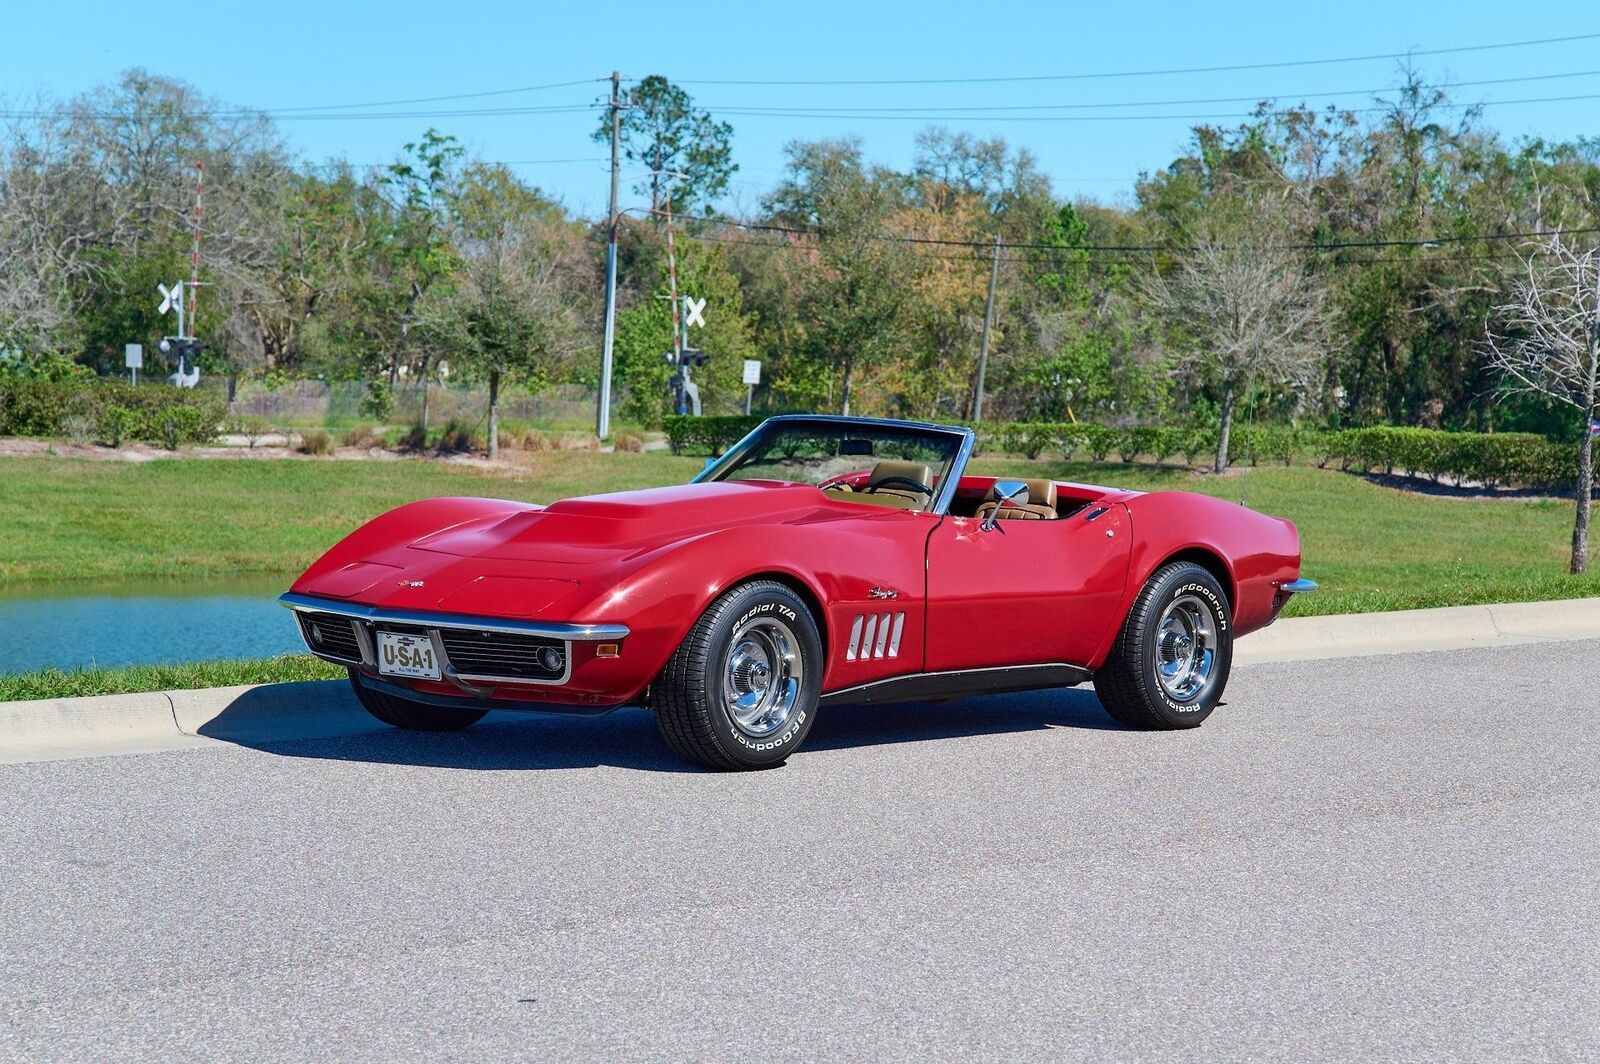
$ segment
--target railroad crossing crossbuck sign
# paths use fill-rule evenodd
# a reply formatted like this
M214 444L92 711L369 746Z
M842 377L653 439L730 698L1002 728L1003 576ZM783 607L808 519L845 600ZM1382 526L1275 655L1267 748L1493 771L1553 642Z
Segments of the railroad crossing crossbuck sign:
M706 298L696 300L686 295L683 298L685 318L685 327L694 326L705 326L703 314L706 304Z
M179 281L169 287L158 282L157 287L163 297L158 312L163 315L176 308L181 315L183 308L183 282Z

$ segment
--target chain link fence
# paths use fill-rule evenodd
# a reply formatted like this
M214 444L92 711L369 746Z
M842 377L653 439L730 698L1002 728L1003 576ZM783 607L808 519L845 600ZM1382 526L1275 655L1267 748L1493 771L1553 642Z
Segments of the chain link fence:
M239 381L229 402L230 416L259 418L275 426L335 424L377 420L361 410L370 392L362 382L331 382L297 379L269 389L262 381ZM503 387L499 402L502 420L577 429L595 420L597 391L582 384L562 384L547 389L536 395ZM430 424L441 424L452 419L470 423L487 421L488 387L480 385L427 385ZM386 421L392 424L410 424L422 419L423 385L402 382L392 392L392 407Z

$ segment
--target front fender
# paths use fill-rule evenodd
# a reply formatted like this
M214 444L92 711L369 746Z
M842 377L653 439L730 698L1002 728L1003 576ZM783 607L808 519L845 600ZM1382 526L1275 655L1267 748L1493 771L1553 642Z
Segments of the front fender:
M586 623L623 623L631 629L624 654L641 690L663 667L699 616L722 594L748 579L777 578L799 590L812 601L826 660L823 690L839 686L835 672L842 658L836 651L855 613L885 608L872 590L893 589L900 593L894 607L907 613L905 636L906 656L883 667L909 672L921 667L923 604L925 595L924 546L933 520L908 514L887 512L884 519L851 519L790 525L745 525L713 531L665 546L635 559L571 619Z

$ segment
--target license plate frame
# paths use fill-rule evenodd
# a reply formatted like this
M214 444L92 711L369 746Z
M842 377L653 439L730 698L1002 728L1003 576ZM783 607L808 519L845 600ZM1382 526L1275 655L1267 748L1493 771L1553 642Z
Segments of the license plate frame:
M379 674L415 679L439 680L441 676L438 652L430 637L421 634L392 632L380 630L375 633L377 666Z

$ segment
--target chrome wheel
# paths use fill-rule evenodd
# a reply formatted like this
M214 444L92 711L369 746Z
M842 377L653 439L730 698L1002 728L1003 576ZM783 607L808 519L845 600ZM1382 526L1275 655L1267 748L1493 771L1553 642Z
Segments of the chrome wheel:
M1217 648L1217 621L1210 605L1195 595L1183 595L1173 601L1163 612L1158 626L1155 652L1156 678L1169 698L1177 702L1184 703L1198 700L1205 694L1212 681Z
M763 616L746 621L733 634L722 672L724 705L733 724L746 735L760 739L780 730L789 722L797 706L804 677L804 666L798 639L788 625L775 617Z

